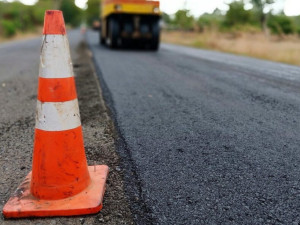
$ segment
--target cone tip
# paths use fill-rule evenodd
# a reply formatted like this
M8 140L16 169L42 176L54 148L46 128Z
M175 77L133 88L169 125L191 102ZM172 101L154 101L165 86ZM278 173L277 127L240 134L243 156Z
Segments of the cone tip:
M51 34L59 34L63 35L67 33L66 32L64 20L63 16L62 11L58 10L48 10L45 12L44 25L43 33L44 35Z

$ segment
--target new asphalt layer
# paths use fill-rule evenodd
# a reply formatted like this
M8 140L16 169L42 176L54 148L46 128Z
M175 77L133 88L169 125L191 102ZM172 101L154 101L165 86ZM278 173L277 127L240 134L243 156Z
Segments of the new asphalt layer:
M131 203L131 208L137 224L196 224L284 224L295 225L300 223L300 96L300 68L292 66L244 57L165 44L162 44L160 51L156 52L137 50L111 50L98 44L98 34L90 31L87 35L87 41L92 51L105 99L111 111L119 135L118 152L122 159L122 168L125 172L125 187Z

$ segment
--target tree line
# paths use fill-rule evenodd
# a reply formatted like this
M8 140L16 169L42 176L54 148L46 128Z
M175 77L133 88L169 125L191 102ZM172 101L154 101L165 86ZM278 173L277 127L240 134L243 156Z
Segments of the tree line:
M39 27L43 26L44 15L45 11L51 9L58 9L63 11L64 17L66 24L74 27L78 26L83 22L91 24L93 20L99 18L100 0L88 0L87 4L88 8L84 10L80 8L75 5L75 0L38 0L35 5L25 5L18 1L12 2L0 1L0 36L10 37L14 35L18 32L24 32L33 31Z
M186 9L178 10L174 15L162 14L162 18L166 27L170 29L193 30L203 32L208 30L231 31L239 30L250 31L263 31L266 33L270 31L274 34L282 35L289 34L300 34L300 16L294 17L288 17L283 12L275 14L271 11L265 13L267 8L271 6L276 0L236 0L229 4L229 11L223 12L217 9L212 13L206 13L197 18L191 15L190 11ZM38 0L36 4L31 6L24 5L18 1L12 2L0 1L0 36L5 36L9 37L14 35L18 32L24 32L31 31L43 25L44 12L48 9L58 9L62 10L64 14L65 22L70 25L75 27L84 22L90 25L95 20L99 19L100 11L100 4L101 0L87 0L87 10L79 9L75 4L75 0ZM245 9L245 5L250 3L253 7L250 9Z
M169 15L165 13L162 15L165 26L170 29L193 30L202 32L210 30L215 30L227 32L228 31L262 31L266 33L270 33L279 35L292 34L300 34L300 16L290 17L286 16L283 12L274 14L271 9L267 14L266 11L274 2L274 0L237 0L227 5L230 7L227 12L223 12L217 8L213 13L206 13L197 18L191 15L189 10L185 9L178 10L174 15ZM252 5L252 9L245 9L247 3Z

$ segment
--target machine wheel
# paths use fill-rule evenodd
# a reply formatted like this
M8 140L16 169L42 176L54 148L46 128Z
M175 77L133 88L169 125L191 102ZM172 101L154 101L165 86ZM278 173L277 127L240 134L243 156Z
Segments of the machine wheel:
M106 42L105 38L102 37L102 32L100 28L99 35L99 42L101 45L105 45L105 41Z
M150 49L154 51L157 51L159 49L160 39L160 34L159 21L155 21L152 25L152 38L150 44Z
M109 44L111 48L115 48L118 47L119 31L119 24L117 20L113 18L110 18L109 23L109 36L110 42Z

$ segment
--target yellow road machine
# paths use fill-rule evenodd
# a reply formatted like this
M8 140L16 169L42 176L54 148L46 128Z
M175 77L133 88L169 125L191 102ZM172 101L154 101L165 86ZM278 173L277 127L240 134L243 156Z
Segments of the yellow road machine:
M134 46L144 46L156 51L159 47L160 37L160 27L159 25L161 14L159 6L159 1L145 0L102 0L101 15L100 44L106 44L112 48L116 48L125 45L130 44Z

